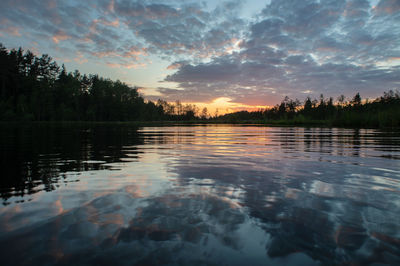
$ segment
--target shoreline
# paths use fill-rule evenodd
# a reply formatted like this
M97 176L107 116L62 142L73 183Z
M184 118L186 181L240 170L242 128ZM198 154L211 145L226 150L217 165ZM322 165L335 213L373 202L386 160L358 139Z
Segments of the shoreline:
M248 126L281 127L295 127L318 128L337 128L360 129L385 129L400 130L400 127L384 127L362 126L353 126L336 124L329 121L320 121L316 120L308 122L297 122L281 120L271 121L210 121L194 120L192 121L0 121L0 126L5 126L9 125L18 126L30 126L34 125L41 126L65 126L72 125L70 126L105 125L136 126L140 127L141 126L194 126L221 125Z

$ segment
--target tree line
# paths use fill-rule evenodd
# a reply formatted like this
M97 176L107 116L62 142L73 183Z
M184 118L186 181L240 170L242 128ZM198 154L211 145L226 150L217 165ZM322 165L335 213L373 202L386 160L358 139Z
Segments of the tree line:
M21 48L8 50L0 43L0 120L5 121L151 121L174 120L174 121L199 119L201 115L195 105L183 104L179 101L171 104L159 99L157 102L147 101L138 93L138 88L129 86L119 80L115 81L94 75L83 75L77 70L68 73L64 65L60 66L49 56L45 54L39 57L28 51L24 52Z
M286 96L281 103L271 108L251 112L243 111L224 115L217 118L216 120L234 123L242 121L259 121L263 123L296 125L297 124L305 125L309 124L333 126L360 127L400 127L400 94L398 90L389 90L388 92L384 92L383 96L379 97L372 101L368 99L363 100L358 92L352 99L346 100L346 96L340 95L335 102L332 97L325 99L322 93L319 100L307 97L303 103L297 99L293 100Z
M68 73L64 65L60 66L49 56L45 54L40 57L36 56L29 50L25 52L23 48L8 50L0 43L0 121L201 121L230 123L251 122L277 124L310 124L336 126L383 127L400 127L400 95L398 91L389 90L380 97L372 101L362 99L358 92L351 100L347 100L342 94L335 102L333 98L325 98L322 94L318 100L307 97L304 102L285 97L281 103L271 108L251 112L243 111L222 115L210 116L206 107L200 111L197 106L190 104L182 104L179 100L174 103L170 103L160 99L156 102L146 100L138 93L138 87L132 87L118 80L114 81L94 75L81 74L78 70Z

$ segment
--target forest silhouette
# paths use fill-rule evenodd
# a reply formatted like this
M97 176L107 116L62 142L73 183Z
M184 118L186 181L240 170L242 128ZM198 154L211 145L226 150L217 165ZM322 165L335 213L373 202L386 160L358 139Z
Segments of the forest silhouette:
M8 50L0 43L0 86L1 90L0 109L0 121L174 121L181 121L231 123L261 123L283 125L316 125L358 127L400 127L400 92L391 90L374 100L362 100L359 93L347 101L344 95L339 96L335 102L333 98L325 99L322 93L319 100L308 97L302 102L285 97L281 103L271 108L255 111L242 111L221 115L210 115L206 107L200 111L197 106L190 104L183 104L178 100L172 103L160 99L156 102L146 100L138 93L138 87L132 87L118 80L114 81L94 75L81 74L78 70L68 73L64 65L60 67L47 53L39 57L28 50L24 52L23 48Z

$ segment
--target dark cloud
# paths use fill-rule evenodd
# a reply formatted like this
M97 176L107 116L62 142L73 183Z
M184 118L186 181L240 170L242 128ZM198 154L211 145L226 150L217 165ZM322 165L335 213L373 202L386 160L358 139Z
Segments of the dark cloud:
M282 30L292 35L291 36L303 39L309 37L313 38L325 31L327 27L334 25L341 16L345 5L345 0L307 1L277 1L273 0L262 12L265 17L277 17L285 22L281 25Z
M196 66L189 65L185 65L180 68L175 74L166 77L165 81L179 82L183 82L189 80L192 82L200 82L204 81L209 83L210 82L226 81L226 80L230 79L240 73L241 70L239 65L228 61L226 62L215 63L205 64L200 64Z
M115 15L123 21L136 36L143 39L148 46L148 49L154 53L169 57L188 56L208 57L220 54L228 46L230 46L235 39L239 38L240 32L238 29L244 25L243 21L239 19L232 20L231 15L237 12L239 5L234 2L225 2L212 11L206 11L201 4L193 3L186 3L178 5L153 4L149 3L125 1L115 1ZM224 8L229 8L229 12L222 13Z
M376 7L372 7L368 1L359 0L351 1L272 1L262 12L259 20L250 25L248 36L240 45L242 51L228 55L224 55L205 64L184 65L173 74L166 77L165 81L178 82L181 88L186 88L187 84L196 84L197 90L190 88L192 95L211 94L218 85L221 97L229 97L234 101L253 105L255 96L266 97L258 102L271 103L269 97L274 94L283 97L287 95L303 99L308 94L315 96L321 93L331 96L336 96L343 93L350 96L358 91L365 96L376 96L386 90L400 87L400 68L390 64L390 58L398 58L400 51L400 33L398 27L393 28L393 23L398 15L398 5L392 1L380 1ZM385 11L384 16L376 16L377 10Z
M37 37L43 38L53 42L53 47L74 49L93 59L103 58L105 56L115 64L125 65L136 62L141 57L125 58L125 47L135 46L144 49L149 53L158 55L164 58L176 59L180 56L182 61L186 56L196 56L200 58L209 58L213 56L220 55L238 39L240 34L238 28L243 26L244 22L238 18L230 19L229 15L234 15L239 8L238 2L223 2L213 10L208 10L204 4L199 4L194 1L164 3L149 1L137 1L119 0L107 1L103 0L92 3L73 1L59 1L53 0L41 1L35 0L29 1L25 0L13 1L6 0L1 3L2 26L0 30L9 34L11 24L15 27L14 32L21 28ZM229 7L229 12L222 12Z

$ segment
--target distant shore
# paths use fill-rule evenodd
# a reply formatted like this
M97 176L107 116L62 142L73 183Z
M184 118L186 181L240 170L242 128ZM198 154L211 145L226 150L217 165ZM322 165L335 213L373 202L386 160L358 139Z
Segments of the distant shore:
M219 121L211 120L207 121L197 120L191 121L0 121L0 126L43 126L92 126L101 125L105 126L109 125L128 126L135 126L139 127L144 126L196 126L219 125L249 126L279 127L306 127L313 128L311 127L320 128L320 127L327 128L352 128L367 129L369 128L374 129L378 128L385 129L393 129L400 130L400 127L391 127L357 126L335 124L331 121L315 120L304 122L299 121L281 120L264 121L260 120L256 121Z

